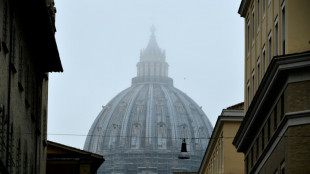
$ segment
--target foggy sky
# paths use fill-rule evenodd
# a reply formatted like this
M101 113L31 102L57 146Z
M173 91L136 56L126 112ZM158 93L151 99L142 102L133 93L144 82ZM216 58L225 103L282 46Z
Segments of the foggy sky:
M63 73L50 73L49 79L48 134L49 140L82 149L87 134L94 120L101 110L103 105L105 105L120 92L131 85L131 78L136 77L136 64L139 60L140 50L146 47L150 37L150 28L153 24L157 28L155 33L159 47L166 51L166 60L169 65L169 77L174 78L174 86L184 92L200 105L214 127L217 117L223 109L243 101L244 59L244 27L243 20L237 13L241 0L218 1L210 0L87 0L55 0L55 5L57 9L56 20L56 39L64 71Z

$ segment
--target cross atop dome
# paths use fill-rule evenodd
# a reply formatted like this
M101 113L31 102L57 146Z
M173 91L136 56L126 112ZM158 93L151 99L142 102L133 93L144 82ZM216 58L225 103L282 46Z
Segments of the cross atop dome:
M150 30L152 34L154 34L156 30L155 26L153 25L152 25Z
M145 52L149 52L153 54L162 54L163 52L159 47L156 39L155 32L156 30L154 25L152 25L150 30L151 32L151 34L149 42L145 50L143 51Z

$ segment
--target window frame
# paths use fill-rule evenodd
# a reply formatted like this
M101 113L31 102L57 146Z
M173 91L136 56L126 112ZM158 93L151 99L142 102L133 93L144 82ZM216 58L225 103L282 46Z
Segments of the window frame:
M281 163L280 167L281 173L281 174L285 174L285 162L284 159ZM284 171L284 172L283 173L283 171Z
M252 13L252 32L251 30L252 34L252 47L254 45L255 39L255 8L253 7L252 11L251 15Z
M260 56L258 56L257 63L257 89L260 83Z
M282 55L285 55L285 30L286 32L285 27L285 21L286 17L285 8L285 2L284 0L281 6L281 43Z
M269 64L271 61L273 56L272 49L273 51L272 46L272 31L270 31L268 35L268 58Z
M274 30L275 30L274 32L275 36L274 41L275 39L274 44L274 56L278 56L279 54L278 55L279 45L279 27L278 16L277 16L274 23Z
M247 86L247 108L249 108L250 102L250 82L248 79Z
M262 71L264 75L266 71L266 51L265 44L263 45L262 54L262 67L263 65L262 70L264 71Z
M260 29L260 0L257 0L257 33L259 33Z
M266 7L266 2L265 1L267 0L262 0L262 9L263 19L265 19Z
M247 57L249 57L250 53L250 20L248 20L247 23Z
M253 70L252 73L252 100L253 100L255 93L255 70Z

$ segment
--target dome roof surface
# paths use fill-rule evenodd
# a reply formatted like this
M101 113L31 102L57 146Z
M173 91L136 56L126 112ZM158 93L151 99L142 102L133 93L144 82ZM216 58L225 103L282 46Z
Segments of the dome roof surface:
M191 172L198 170L213 129L211 124L207 117L198 105L189 97L184 93L173 86L173 80L168 77L168 65L165 60L165 53L159 48L154 35L154 30L152 30L151 38L146 50L141 50L140 61L137 65L138 72L136 77L132 79L132 86L121 92L115 97L104 107L95 120L89 131L84 147L85 150L103 155L106 160L100 168L98 173L165 173L171 173L177 171ZM183 137L187 143L187 149L191 159L187 160L181 160L177 158L180 151Z

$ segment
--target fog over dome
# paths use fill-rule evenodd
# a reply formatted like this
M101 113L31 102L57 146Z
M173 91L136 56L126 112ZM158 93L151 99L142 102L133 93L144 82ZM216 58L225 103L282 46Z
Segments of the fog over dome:
M208 118L197 104L183 92L173 86L173 79L168 77L168 65L166 61L165 52L161 50L157 43L155 35L155 28L152 26L150 39L146 48L140 51L140 60L137 64L137 76L132 79L132 83L130 87L121 92L108 103L101 111L95 120L90 129L84 145L84 150L103 155L106 160L99 169L97 173L122 173L126 174L147 173L162 174L171 173L177 171L198 171L204 153L209 141L213 128ZM186 138L187 150L190 155L190 159L185 160L177 159L181 148L182 138Z

